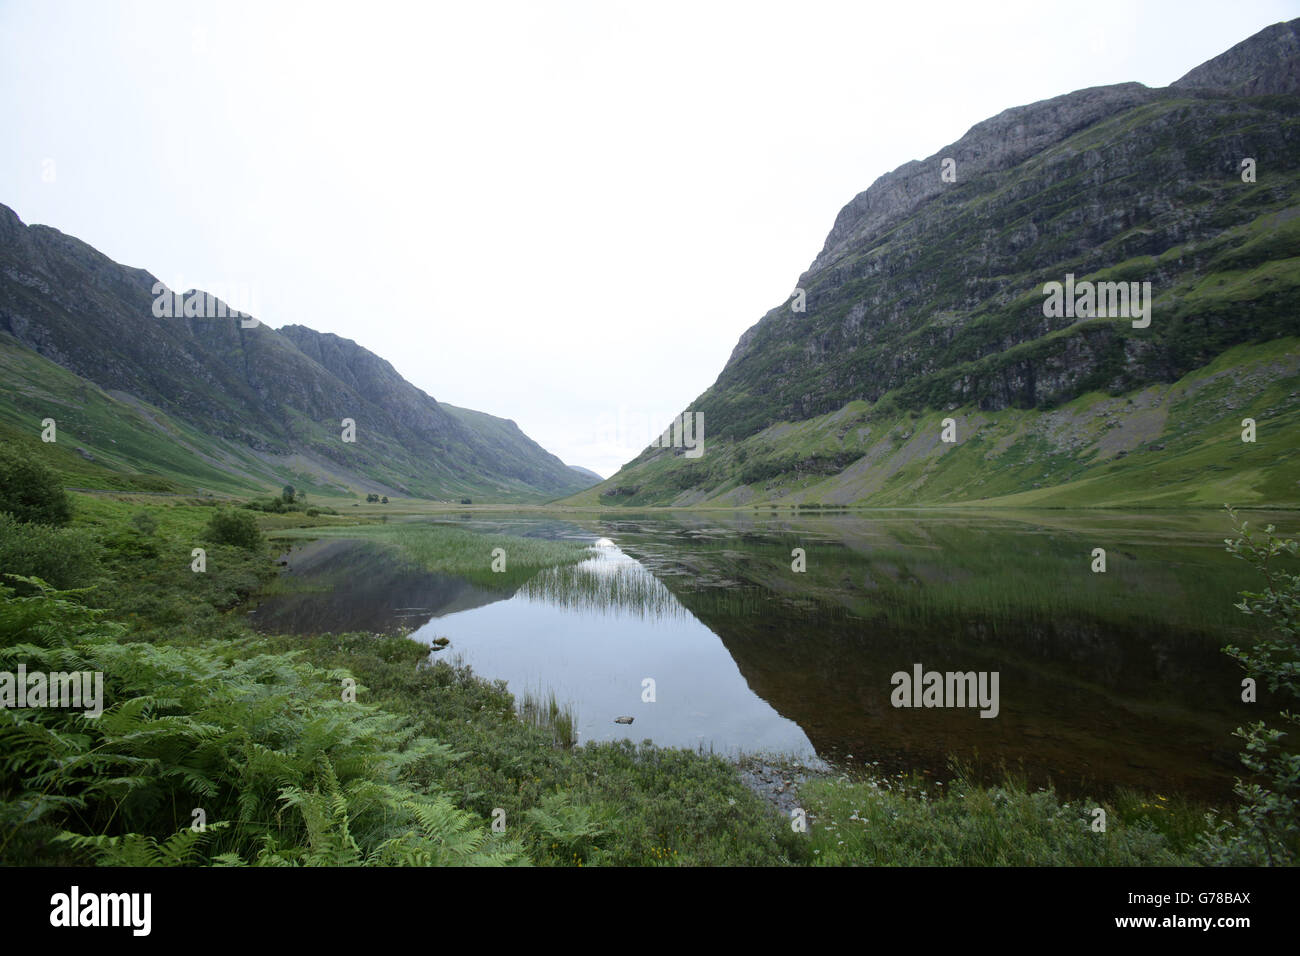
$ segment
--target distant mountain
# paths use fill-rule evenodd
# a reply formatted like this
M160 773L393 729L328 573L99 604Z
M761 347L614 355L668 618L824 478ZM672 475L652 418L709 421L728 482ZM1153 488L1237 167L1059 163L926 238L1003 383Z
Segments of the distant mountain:
M1003 111L925 161L910 162L881 177L840 211L821 251L787 300L742 335L716 382L688 410L703 415L705 454L687 456L683 447L647 449L610 479L572 500L589 504L907 504L1007 499L1028 504L1205 503L1292 503L1300 501L1295 464L1300 433L1300 112L1300 19L1264 30L1161 90L1132 83L1090 89ZM1045 294L1051 282L1076 291L1093 282L1111 314L1052 308ZM1258 442L1239 440L1245 416L1258 420ZM1119 293L1137 293L1126 313ZM1150 305L1149 322L1132 307Z
M595 472L580 466L570 465L569 468L584 479L589 479L594 483L603 481L603 478Z
M286 482L320 493L374 492L389 495L440 498L468 495L493 500L543 500L569 494L590 483L525 436L513 422L442 404L404 380L389 363L352 341L297 325L277 330L231 317L158 317L154 307L161 284L148 272L119 265L84 243L44 225L25 226L13 211L0 205L0 361L6 366L6 394L0 401L0 435L37 437L43 417L58 421L60 443L84 450L79 457L112 476L137 475L137 483L225 490L275 488ZM209 296L183 297L223 316L229 310ZM355 442L345 441L345 418L355 423Z

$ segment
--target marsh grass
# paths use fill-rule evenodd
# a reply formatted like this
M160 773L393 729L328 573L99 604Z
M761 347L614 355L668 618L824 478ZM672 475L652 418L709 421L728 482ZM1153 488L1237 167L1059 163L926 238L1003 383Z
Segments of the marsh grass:
M577 715L576 706L570 702L561 705L553 691L544 697L540 691L536 694L525 692L518 702L518 712L520 720L527 725L550 732L554 746L569 749L577 745Z
M603 612L615 610L632 614L642 618L689 617L688 613L667 587L639 565L603 562L599 558L579 564L548 568L526 582L519 590L523 596L549 604L577 610Z

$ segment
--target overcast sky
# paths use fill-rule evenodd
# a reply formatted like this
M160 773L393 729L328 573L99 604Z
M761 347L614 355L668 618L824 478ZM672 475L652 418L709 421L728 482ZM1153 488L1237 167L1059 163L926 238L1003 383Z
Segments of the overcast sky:
M147 269L175 288L210 288L275 328L296 323L355 339L436 399L510 418L561 459L610 475L715 380L740 334L785 298L820 249L839 208L886 171L937 152L979 121L1008 108L1085 87L1133 80L1160 87L1271 23L1300 16L1299 2L1130 2L686 3L231 3L0 0L0 199L28 223L45 223L82 239L121 263Z

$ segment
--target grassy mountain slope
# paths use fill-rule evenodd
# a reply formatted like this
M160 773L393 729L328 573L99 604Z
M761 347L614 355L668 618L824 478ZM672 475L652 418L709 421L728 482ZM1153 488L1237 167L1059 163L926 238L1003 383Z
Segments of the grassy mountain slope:
M506 501L546 501L590 484L507 422L477 413L454 413L406 381L387 362L351 341L295 325L276 331L259 324L247 329L237 317L156 316L153 275L117 264L80 241L44 226L25 226L12 211L0 205L0 358L6 364L6 393L0 400L0 420L33 436L44 417L56 418L66 436L93 454L102 467L89 473L112 485L139 481L131 475L154 474L187 489L277 488L285 482L327 494L370 492L411 497L454 498L464 495ZM343 419L355 421L355 442L343 441Z
M792 298L744 334L715 384L690 407L705 423L704 458L651 448L577 503L741 505L774 499L829 504L951 503L1016 495L1031 503L1220 503L1226 489L1241 503L1295 503L1297 490L1287 476L1297 410L1293 355L1300 324L1300 40L1300 20L1263 31L1164 90L1130 84L1086 90L1003 112L924 162L909 163L879 180L841 211L821 253L796 285L806 294L806 312ZM1089 318L1044 315L1044 285L1070 276L1077 281L1151 283L1150 326L1134 327L1132 315ZM1259 443L1242 447L1237 409L1266 409L1270 425ZM958 443L939 445L940 421L959 421ZM1246 156L1256 161L1256 182L1243 181L1240 164ZM1231 403L1216 406L1207 396L1218 388L1233 392ZM942 180L943 159L955 159L956 182ZM1232 381L1257 381L1262 391L1246 396Z
M839 506L860 503L882 506L973 503L1043 507L1219 507L1227 501L1247 506L1300 507L1300 339L1286 338L1262 345L1239 346L1171 385L1157 384L1119 396L1090 392L1051 410L1009 409L989 411L966 405L952 410L905 411L857 401L829 414L798 422L780 422L740 441L706 439L706 455L692 461L666 450L569 499L575 505ZM1241 421L1248 417L1256 420L1256 442L1243 442ZM955 443L941 441L945 418L955 420Z

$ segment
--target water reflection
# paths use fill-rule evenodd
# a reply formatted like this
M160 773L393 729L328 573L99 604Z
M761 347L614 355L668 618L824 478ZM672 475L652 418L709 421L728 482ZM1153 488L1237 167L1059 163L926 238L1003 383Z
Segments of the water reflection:
M286 555L287 566L269 596L250 614L253 625L264 632L305 634L370 630L384 632L421 625L433 615L449 613L509 598L512 591L483 588L456 576L426 572L404 560L396 551L367 542L350 539L329 538L309 542Z
M400 621L424 622L415 635L427 641L442 635L483 677L506 679L517 694L538 689L577 704L581 741L623 738L732 751L775 751L945 775L952 754L994 773L1001 763L1070 793L1103 793L1119 785L1224 798L1240 768L1232 729L1256 714L1239 700L1240 673L1219 648L1244 636L1235 593L1254 584L1249 569L1222 553L1223 519L1216 515L963 515L950 513L828 517L715 514L590 516L567 522L523 516L466 519L481 530L602 542L587 562L541 572L514 590L485 588L405 567L389 553L337 540L312 544L290 558L294 579L330 588L324 593L290 593L269 599L259 611L261 627L279 630L379 629ZM890 706L891 674L917 665L940 671L998 671L1002 711L991 721L968 709L896 709ZM1101 545L1109 552L1106 574L1090 572L1091 550ZM796 547L807 554L804 572L791 567ZM630 728L612 722L624 715L635 718ZM656 700L642 700L651 679Z
M817 757L804 731L752 691L721 641L639 563L613 546L605 546L580 565L544 571L524 585L511 599L477 609L440 614L412 636L428 641L442 635L478 674L507 680L517 694L527 690L554 691L559 699L575 703L580 743L627 738L728 753L744 750L789 754L811 762ZM614 723L616 717L633 717L631 727Z

